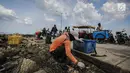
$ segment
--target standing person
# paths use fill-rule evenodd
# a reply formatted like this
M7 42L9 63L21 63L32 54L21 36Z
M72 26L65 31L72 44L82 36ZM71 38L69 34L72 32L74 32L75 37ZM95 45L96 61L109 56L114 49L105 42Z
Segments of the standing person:
M36 35L36 39L39 40L41 35L41 33L42 32L38 31L34 34Z
M46 32L47 33L46 36L46 41L45 39L46 44L51 44L52 43L51 40L51 35L49 29L49 27Z
M42 32L40 31L37 37L39 41L41 38L42 40L41 34L42 36Z
M46 32L46 34L50 34L49 27Z
M43 28L42 32L42 36L45 36L46 34L46 28Z
M103 29L100 22L99 24L98 22L98 26L96 30L98 31L102 31Z
M67 27L65 27L65 30L64 28L63 32L67 32Z
M67 30L67 32L70 32L70 27L68 27Z
M64 63L68 70L69 70L69 68L72 64L78 66L80 68L84 68L85 67L84 63L80 62L75 58L71 52L71 41L74 41L75 39L73 35L70 33L66 32L64 33L60 36L55 39L52 43L50 47L50 50L49 51L55 60L59 63Z
M51 34L53 35L53 38L55 38L57 31L58 31L56 26L55 24L53 28L52 26Z

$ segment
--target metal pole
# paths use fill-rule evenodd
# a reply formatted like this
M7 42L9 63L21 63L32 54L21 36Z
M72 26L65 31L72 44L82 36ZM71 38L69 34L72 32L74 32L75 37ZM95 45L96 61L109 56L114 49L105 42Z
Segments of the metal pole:
M61 14L61 32L62 30L62 12Z

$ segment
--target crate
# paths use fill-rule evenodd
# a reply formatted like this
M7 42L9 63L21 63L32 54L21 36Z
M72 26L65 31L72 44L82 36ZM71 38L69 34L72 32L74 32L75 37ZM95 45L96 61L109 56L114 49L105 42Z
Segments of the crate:
M19 45L20 44L22 40L22 36L18 35L10 35L12 36L8 36L8 44L11 45Z
M94 31L93 34L93 38L96 39L104 39L102 38L108 39L109 38L109 34L108 30L103 30L101 31Z
M93 51L96 50L96 41L94 40L85 40L84 38L83 42L84 40L84 51L83 52L87 54L95 52Z
M73 49L77 50L78 51L83 52L84 50L84 42L81 42L77 40L73 41Z

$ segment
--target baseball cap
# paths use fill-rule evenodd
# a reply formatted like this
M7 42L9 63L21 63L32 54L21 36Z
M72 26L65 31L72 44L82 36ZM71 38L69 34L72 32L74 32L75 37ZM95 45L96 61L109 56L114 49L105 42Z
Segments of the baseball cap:
M77 41L79 39L78 35L79 36L78 32L76 31L70 31L70 32L74 37Z

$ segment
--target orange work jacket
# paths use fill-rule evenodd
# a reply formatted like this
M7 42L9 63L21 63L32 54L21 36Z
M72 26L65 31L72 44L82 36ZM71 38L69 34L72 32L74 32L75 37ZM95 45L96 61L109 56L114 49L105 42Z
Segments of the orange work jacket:
M49 51L51 52L55 50L60 46L63 44L65 45L65 51L68 58L75 64L77 63L77 59L72 55L71 50L71 41L70 41L68 36L69 36L67 32L66 32L54 40L52 44L50 46L50 50Z

